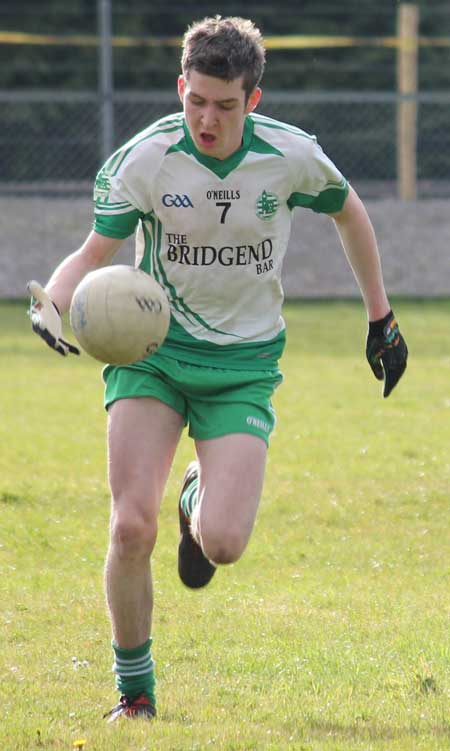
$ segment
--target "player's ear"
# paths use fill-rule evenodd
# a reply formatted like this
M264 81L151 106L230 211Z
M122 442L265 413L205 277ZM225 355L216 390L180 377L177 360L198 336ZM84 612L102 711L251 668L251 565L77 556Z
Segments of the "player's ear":
M181 101L183 103L184 98L185 86L186 84L184 76L180 74L177 82L178 94Z
M257 106L260 100L262 95L262 91L260 87L255 87L255 88L250 95L246 107L246 113L248 114L254 110Z

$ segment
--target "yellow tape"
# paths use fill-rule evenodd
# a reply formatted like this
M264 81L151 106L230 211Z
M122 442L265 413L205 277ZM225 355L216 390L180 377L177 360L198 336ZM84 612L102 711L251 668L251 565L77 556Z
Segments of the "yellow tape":
M0 44L23 45L47 45L56 46L60 45L81 46L98 46L100 37L91 35L55 35L33 34L18 32L0 32ZM160 47L181 45L181 38L176 37L144 37L140 38L134 37L117 36L112 38L113 46L122 47L151 46Z
M371 46L404 49L414 49L418 46L450 47L450 37L419 37L415 39L401 39L397 37L361 37L339 36L289 35L282 36L268 36L264 38L266 49L302 49L364 47ZM99 42L99 37L92 35L50 35L8 31L0 31L0 44L19 45L43 45L56 46L60 45L81 46L97 46ZM181 47L182 37L142 37L116 36L111 39L114 47Z
M303 35L288 35L284 36L269 36L264 39L266 48L271 49L298 49L321 48L353 47L356 46L385 46L392 47L398 45L399 41L396 37L377 38L367 37L359 38L343 36L325 36Z
M450 37L443 37L429 38L419 37L419 44L426 46L439 46L446 47L450 46Z

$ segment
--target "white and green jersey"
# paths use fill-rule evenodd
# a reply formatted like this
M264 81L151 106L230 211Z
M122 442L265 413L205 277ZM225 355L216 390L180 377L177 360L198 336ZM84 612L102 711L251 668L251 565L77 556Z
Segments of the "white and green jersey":
M155 277L167 293L172 313L169 333L160 352L190 362L204 362L205 352L211 364L259 369L275 365L284 347L284 323L281 312L283 300L281 272L290 234L292 209L298 205L318 212L331 213L341 210L348 191L347 181L321 149L314 137L297 128L257 114L247 115L241 148L224 161L200 154L188 130L183 114L179 113L159 120L127 143L110 158L96 177L94 230L109 237L126 238L136 230L136 264Z

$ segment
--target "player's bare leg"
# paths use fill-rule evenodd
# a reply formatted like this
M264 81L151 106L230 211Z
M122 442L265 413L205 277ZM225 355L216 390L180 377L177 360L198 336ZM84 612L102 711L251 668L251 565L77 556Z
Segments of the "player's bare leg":
M200 468L199 485L199 502L193 514L192 524L194 533L201 542L205 555L217 564L225 564L237 561L244 551L252 532L262 492L265 471L267 448L265 443L262 439L250 434L233 434L206 441L198 441L196 445Z
M150 398L120 399L110 407L108 436L109 450L109 475L112 497L110 541L105 570L105 588L110 615L116 656L115 671L119 675L118 688L128 695L127 686L140 686L138 675L132 676L131 663L151 673L152 665L149 649L153 600L150 566L149 560L157 537L157 518L166 481L183 425L183 419L178 413L158 400Z
M186 474L185 490L188 498L191 486L194 501L189 519L191 534L200 547L206 560L202 560L200 552L190 544L181 511L180 515L182 534L179 553L179 566L180 576L186 585L194 588L204 586L213 575L214 569L208 566L208 560L216 565L230 563L239 559L245 549L252 531L262 491L265 469L267 449L264 440L249 434L232 434L218 438L196 443L199 464ZM193 566L192 575L188 569Z

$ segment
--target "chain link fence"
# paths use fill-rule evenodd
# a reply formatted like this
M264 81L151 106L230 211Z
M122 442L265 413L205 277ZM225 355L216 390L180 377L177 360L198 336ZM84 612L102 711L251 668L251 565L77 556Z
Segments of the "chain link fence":
M448 127L450 95L419 95L418 100L418 144L419 202L397 200L397 111L400 99L394 94L382 93L301 94L265 91L258 111L295 124L316 134L321 145L365 199L379 241L388 293L433 296L449 295L448 249L450 241L447 200L450 195L450 131ZM60 260L82 244L92 222L92 191L95 175L103 161L105 133L100 99L96 92L34 92L0 94L0 201L3 220L0 253L0 297L24 297L27 279L36 278L44 283ZM284 275L286 297L358 296L358 290L342 253L337 252L338 240L330 221L307 211L295 211ZM173 92L115 93L113 103L114 143L117 147L156 119L181 108ZM118 261L133 264L133 239L128 238Z
M62 92L42 91L0 92L0 192L7 195L19 193L38 194L71 194L86 195L90 193L95 175L101 165L103 152L100 102L97 92ZM364 197L397 196L397 112L401 97L395 93L337 92L303 93L264 90L259 112L293 124L317 136L322 147ZM419 198L441 198L450 196L450 93L417 94L417 170ZM133 92L115 92L113 102L113 121L114 143L116 148L157 118L181 109L175 92L159 91Z

